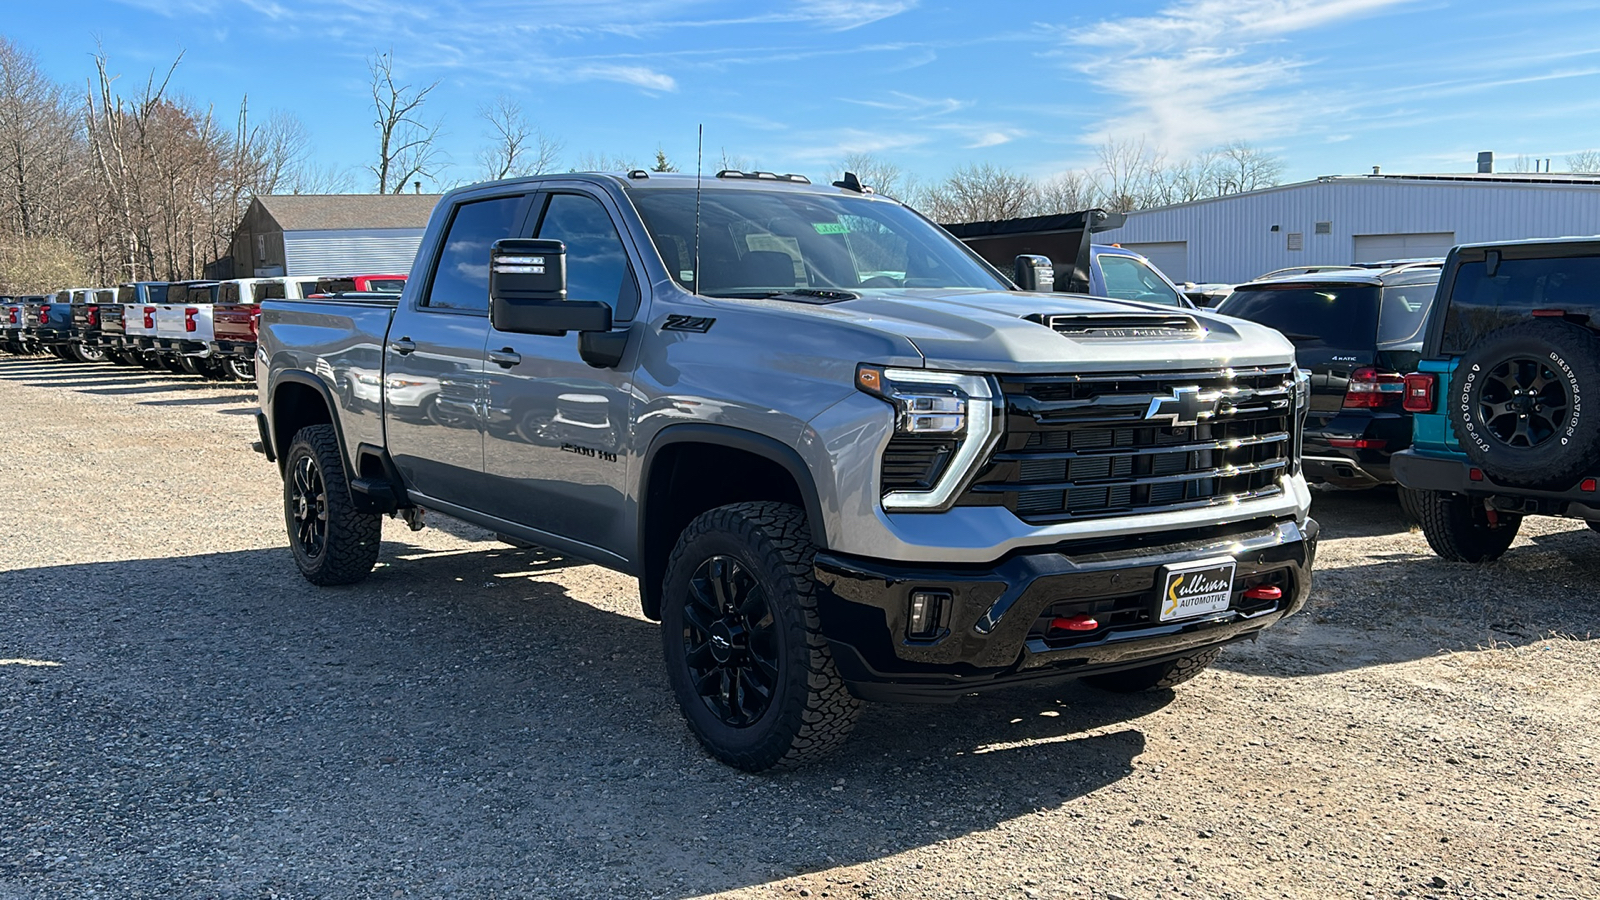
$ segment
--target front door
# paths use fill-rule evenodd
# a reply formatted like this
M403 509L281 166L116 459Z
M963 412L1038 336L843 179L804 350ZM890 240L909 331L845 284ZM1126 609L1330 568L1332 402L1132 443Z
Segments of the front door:
M462 203L455 211L429 283L397 311L383 355L383 372L365 373L374 382L381 380L388 449L407 482L419 485L428 498L473 509L481 508L485 347L488 324L488 277L490 246L498 239L522 236L529 198L521 194ZM369 386L374 394L380 385Z
M535 529L619 554L634 542L624 517L631 409L629 387L634 354L630 351L617 368L593 368L579 357L578 335L548 336L503 333L489 329L487 377L488 389L484 469L491 476L491 514ZM638 312L640 293L635 273L638 269L618 230L608 197L576 187L544 194L535 237L565 242L569 300L602 300L612 305L615 330L625 330Z

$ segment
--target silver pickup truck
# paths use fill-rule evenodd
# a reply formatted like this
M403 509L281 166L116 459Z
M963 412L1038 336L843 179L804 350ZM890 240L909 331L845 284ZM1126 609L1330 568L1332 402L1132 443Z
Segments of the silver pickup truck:
M637 576L644 615L661 621L666 675L691 729L713 756L749 771L797 764L827 753L844 740L864 701L946 701L989 688L1077 677L1120 692L1172 686L1200 672L1227 642L1249 638L1304 605L1317 536L1297 450L1309 392L1288 341L1267 328L1194 310L1017 289L1052 283L1046 259L1022 256L1011 279L914 211L864 189L852 175L828 188L791 176L727 171L701 179L636 171L626 175L546 175L458 189L436 207L402 296L262 303L257 370L262 450L280 466L291 551L304 576L320 585L361 580L378 560L383 513L418 523L424 508Z

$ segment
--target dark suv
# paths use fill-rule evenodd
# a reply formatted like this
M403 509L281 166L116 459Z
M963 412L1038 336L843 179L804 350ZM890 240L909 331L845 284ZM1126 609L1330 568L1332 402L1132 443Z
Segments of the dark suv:
M1561 239L1466 245L1456 248L1446 262L1437 305L1427 325L1424 358L1405 382L1405 404L1416 416L1415 447L1395 457L1394 470L1401 484L1419 492L1420 517L1428 542L1442 558L1480 563L1497 558L1510 546L1525 514L1564 516L1600 523L1600 387L1600 238Z
M1304 437L1304 471L1309 481L1349 488L1366 488L1394 481L1389 464L1393 453L1410 445L1412 434L1411 414L1402 409L1403 374L1413 371L1420 356L1423 326L1439 277L1438 269L1410 269L1385 272L1348 270L1281 277L1239 285L1218 308L1217 312L1277 328L1295 344L1298 366L1311 375L1311 407Z

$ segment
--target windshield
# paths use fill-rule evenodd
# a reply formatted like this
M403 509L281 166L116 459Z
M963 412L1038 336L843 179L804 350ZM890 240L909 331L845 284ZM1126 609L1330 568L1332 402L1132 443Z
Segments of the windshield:
M900 204L869 199L794 192L712 189L701 194L698 290L707 295L735 297L769 296L797 289L943 288L1008 289L1006 285L955 240ZM692 189L650 189L630 192L653 242L674 279L685 288L695 289L696 192Z
M1369 284L1286 284L1256 286L1235 291L1216 309L1219 314L1246 319L1276 329L1299 346L1323 346L1348 349L1369 349L1373 347L1377 328L1379 288Z
M1138 258L1105 253L1098 256L1105 285L1106 296L1111 298L1136 301L1171 306L1186 306L1177 292L1147 264Z

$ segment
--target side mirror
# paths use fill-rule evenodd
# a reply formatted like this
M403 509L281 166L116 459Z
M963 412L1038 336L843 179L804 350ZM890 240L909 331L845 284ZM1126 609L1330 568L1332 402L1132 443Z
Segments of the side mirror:
M1031 292L1048 292L1054 289L1055 275L1052 261L1046 256L1024 254L1015 256L1013 280L1020 290Z
M491 324L501 332L562 336L569 331L588 332L609 331L612 311L609 304L598 301L570 301L566 299L565 246L561 241L530 239L501 239L491 247L489 286Z

